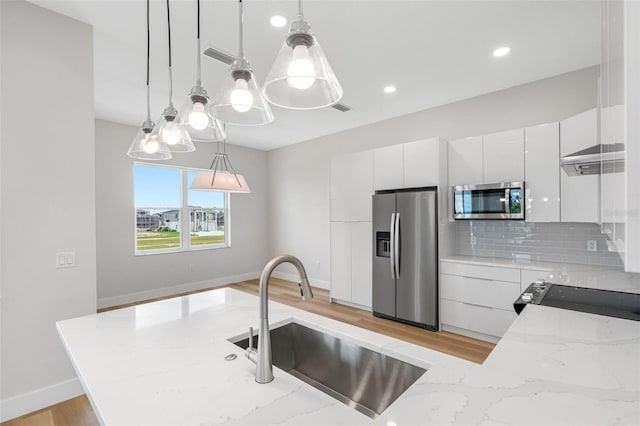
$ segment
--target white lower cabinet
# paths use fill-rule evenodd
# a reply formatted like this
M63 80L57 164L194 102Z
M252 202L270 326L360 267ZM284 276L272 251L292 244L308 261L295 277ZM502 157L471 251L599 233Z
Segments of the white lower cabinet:
M372 304L372 222L331 222L331 299L358 305L362 307L371 308Z
M496 342L506 331L516 317L513 307L513 303L521 293L520 269L493 266L475 265L444 261L441 263L440 286L440 321L442 329L452 331L488 341Z

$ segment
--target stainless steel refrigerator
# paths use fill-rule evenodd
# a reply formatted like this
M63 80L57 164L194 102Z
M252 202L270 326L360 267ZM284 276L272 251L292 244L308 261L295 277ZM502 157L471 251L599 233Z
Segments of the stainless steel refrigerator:
M437 192L435 187L416 190L377 191L373 197L373 310L375 316L392 319L422 327L434 331L438 330L438 289Z

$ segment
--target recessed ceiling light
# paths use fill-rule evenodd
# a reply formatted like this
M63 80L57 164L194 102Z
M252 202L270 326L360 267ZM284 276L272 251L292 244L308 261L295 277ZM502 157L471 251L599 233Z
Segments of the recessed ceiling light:
M390 86L386 86L384 89L384 92L390 94L390 93L394 93L396 91L396 87L391 85Z
M506 47L501 47L495 50L494 49L493 56L496 57L501 57L506 55L510 52L510 48L505 46Z
M287 23L287 19L283 16L277 15L270 17L270 23L275 27L283 27L288 24Z

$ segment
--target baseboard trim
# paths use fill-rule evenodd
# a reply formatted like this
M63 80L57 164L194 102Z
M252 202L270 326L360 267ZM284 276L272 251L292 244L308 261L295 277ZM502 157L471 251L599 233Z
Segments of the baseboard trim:
M276 271L272 273L272 277L294 282L298 282L299 278L297 274L293 274ZM327 290L329 290L330 286L328 281L313 278L309 278L310 283L312 287L315 287Z
M242 274L195 282L187 283L175 286L167 287L122 295L102 298L98 299L97 304L98 309L105 308L139 302L147 300L200 290L258 278L260 274L259 272L253 272Z
M440 329L441 331L445 331L484 341L495 344L499 342L500 338L495 336L460 328L453 326L445 324L441 324Z
M21 416L50 406L84 394L85 392L79 380L75 378L29 392L5 399L0 402L0 422L4 422Z

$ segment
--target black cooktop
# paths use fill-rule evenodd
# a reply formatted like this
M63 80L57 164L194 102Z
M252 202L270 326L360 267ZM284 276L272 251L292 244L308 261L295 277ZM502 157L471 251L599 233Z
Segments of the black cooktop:
M552 284L539 304L544 306L548 306L583 312L609 316L626 319L640 321L640 295L632 293L621 292L569 286Z
M640 294L622 292L587 288L545 283L533 283L514 304L514 309L519 313L527 303L531 303L570 310L608 316L631 320L640 321Z

